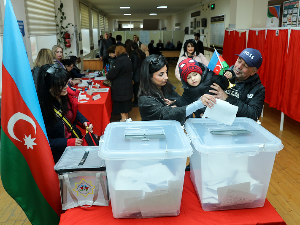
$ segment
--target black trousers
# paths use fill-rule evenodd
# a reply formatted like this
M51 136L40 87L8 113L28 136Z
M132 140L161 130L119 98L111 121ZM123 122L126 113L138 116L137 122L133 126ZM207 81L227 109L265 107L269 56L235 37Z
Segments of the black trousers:
M139 89L140 82L134 82L133 87L134 101L132 102L137 104L138 102L138 97L137 97Z

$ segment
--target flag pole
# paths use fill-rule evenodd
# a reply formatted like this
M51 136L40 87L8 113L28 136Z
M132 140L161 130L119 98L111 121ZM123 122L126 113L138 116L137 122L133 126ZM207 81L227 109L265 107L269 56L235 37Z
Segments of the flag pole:
M217 50L216 51L214 44L213 47L215 51L218 58L218 60L222 68L223 72L224 75L225 72L224 68L219 58L219 56Z

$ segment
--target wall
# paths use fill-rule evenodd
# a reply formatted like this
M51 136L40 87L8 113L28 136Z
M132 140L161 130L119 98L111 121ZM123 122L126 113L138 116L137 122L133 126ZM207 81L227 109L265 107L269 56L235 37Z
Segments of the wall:
M253 15L252 28L264 28L266 27L266 23L268 7L268 0L254 0L253 11Z
M170 23L172 24L166 28L169 30L174 30L175 24L176 23L181 23L180 28L181 31L184 31L185 27L189 27L189 31L190 29L190 22L191 22L196 18L197 21L201 21L201 18L207 18L207 26L204 30L205 34L204 33L205 37L203 42L204 46L209 47L210 45L210 23L211 25L210 18L212 17L221 15L225 14L225 28L228 28L231 18L231 4L230 0L218 0L211 2L216 4L215 10L211 10L207 7L206 3L202 8L202 6L198 4L191 7L187 10L181 13L174 15L170 18ZM197 11L201 11L200 16L199 16L191 18L191 13L195 12ZM210 58L211 54L209 52L205 51L205 53L206 57ZM197 33L199 30L199 28L196 28Z

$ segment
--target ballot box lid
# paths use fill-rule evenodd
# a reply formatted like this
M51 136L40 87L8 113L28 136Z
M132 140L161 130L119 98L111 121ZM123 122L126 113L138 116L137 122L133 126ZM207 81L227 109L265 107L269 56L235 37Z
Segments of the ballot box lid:
M106 160L136 160L161 159L182 158L189 157L192 153L192 148L189 140L179 122L171 120L159 120L155 121L146 121L120 122L110 123L106 128L103 136L100 141L101 145L99 152L100 157Z
M88 171L104 171L105 169L105 161L99 157L98 153L99 147L97 146L70 146L65 149L65 150L63 154L59 160L54 167L55 171L59 174L61 174L66 172L83 171L81 170Z
M253 120L245 117L237 117L231 126L223 124L211 119L205 118L192 118L187 120L185 124L185 129L191 141L194 148L198 151L205 154L210 154L223 153L232 154L230 153L241 154L255 155L261 152L277 152L283 149L282 141L263 127Z

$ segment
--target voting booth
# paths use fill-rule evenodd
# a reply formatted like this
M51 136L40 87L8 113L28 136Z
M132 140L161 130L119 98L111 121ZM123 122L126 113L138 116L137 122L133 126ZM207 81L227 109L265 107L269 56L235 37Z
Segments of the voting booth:
M186 158L192 154L192 150L190 143L179 122L175 121L162 120L158 121L146 121L126 122L122 123L118 122L108 124L103 137L100 141L101 145L99 153L99 156L105 160L107 171L108 183L111 200L111 204L114 218L141 218L167 216L176 216L180 214L180 209L183 185L186 162Z
M65 210L79 206L89 206L93 205L104 206L109 206L109 196L106 176L105 161L98 156L99 146L73 146L71 147L67 147L60 159L54 167L59 176L62 204L62 209Z
M252 119L239 117L235 119L231 126L222 124L210 119L188 119L185 125L185 128L192 143L194 151L190 159L191 179L202 206L203 210L207 211L250 208L263 207L265 200L269 184L276 153L284 148L280 139L279 139L261 126Z

